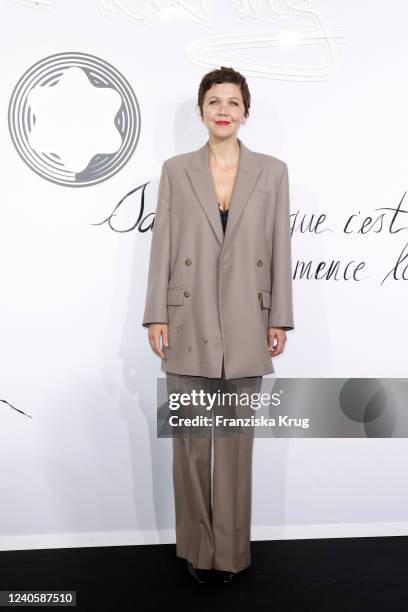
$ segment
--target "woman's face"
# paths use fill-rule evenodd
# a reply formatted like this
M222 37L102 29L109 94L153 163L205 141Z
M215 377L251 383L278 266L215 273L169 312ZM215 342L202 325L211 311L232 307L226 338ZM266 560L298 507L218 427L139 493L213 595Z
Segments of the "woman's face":
M240 126L246 122L245 113L245 109L242 97L240 86L233 83L214 84L214 85L206 91L203 103L203 116L202 121L207 127L209 134L218 139L226 139L236 135ZM228 124L219 124L218 121L224 121Z

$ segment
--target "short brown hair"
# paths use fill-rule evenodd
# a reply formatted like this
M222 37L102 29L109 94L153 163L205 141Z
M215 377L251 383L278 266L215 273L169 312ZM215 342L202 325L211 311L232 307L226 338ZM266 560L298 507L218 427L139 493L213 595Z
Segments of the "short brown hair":
M211 88L214 84L229 83L234 83L240 86L242 96L245 109L245 117L248 117L250 105L251 97L245 77L231 67L222 66L218 69L216 69L204 75L199 86L198 95L198 101L197 105L200 109L201 119L203 116L203 103L206 91Z

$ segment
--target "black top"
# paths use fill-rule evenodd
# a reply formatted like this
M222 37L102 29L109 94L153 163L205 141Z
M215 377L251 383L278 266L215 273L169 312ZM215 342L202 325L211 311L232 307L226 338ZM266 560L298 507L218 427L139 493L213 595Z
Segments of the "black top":
M224 233L225 234L226 229L226 225L228 217L229 208L225 210L222 210L218 202L221 219L222 224Z

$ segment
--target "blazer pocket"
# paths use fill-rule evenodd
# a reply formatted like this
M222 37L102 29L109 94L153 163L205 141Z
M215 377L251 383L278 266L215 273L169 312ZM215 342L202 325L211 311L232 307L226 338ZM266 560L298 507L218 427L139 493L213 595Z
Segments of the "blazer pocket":
M179 306L183 305L184 301L184 289L182 288L168 288L167 293L167 305Z
M271 305L271 292L266 290L262 290L258 294L262 310L263 309L270 309Z

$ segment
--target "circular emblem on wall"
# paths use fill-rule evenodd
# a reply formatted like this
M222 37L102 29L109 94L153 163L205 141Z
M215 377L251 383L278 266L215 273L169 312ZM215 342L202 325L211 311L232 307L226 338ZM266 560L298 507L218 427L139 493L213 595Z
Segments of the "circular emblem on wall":
M16 150L27 165L38 174L49 181L65 186L78 187L93 185L108 179L118 172L130 159L138 142L140 131L140 109L135 93L127 80L113 65L96 56L84 53L66 52L51 55L37 62L24 73L15 86L9 103L8 120L10 134Z

